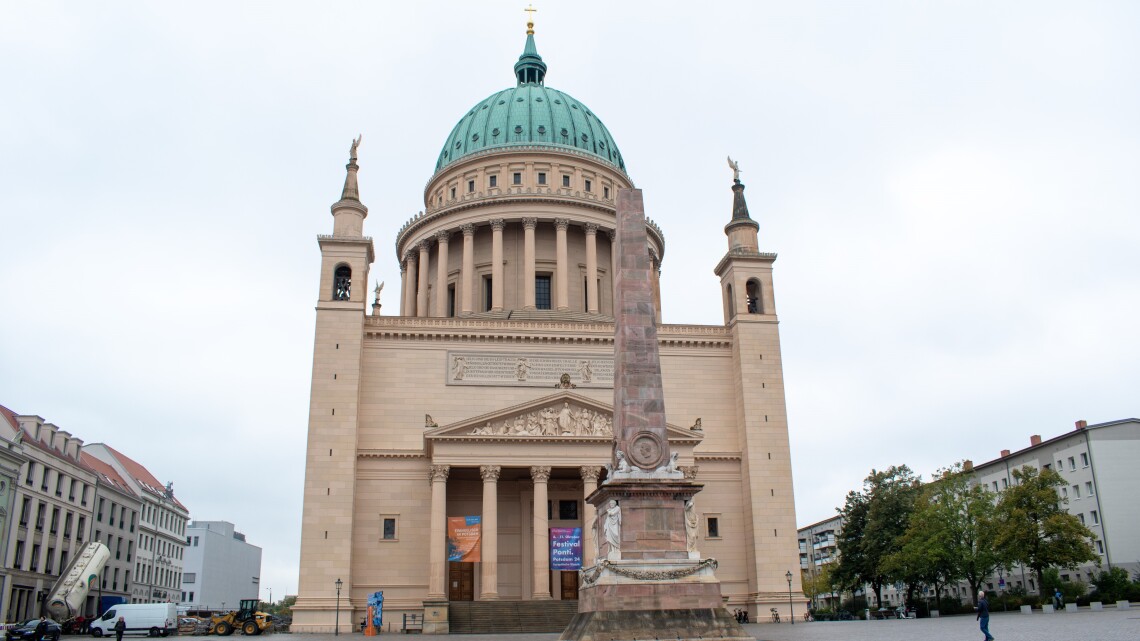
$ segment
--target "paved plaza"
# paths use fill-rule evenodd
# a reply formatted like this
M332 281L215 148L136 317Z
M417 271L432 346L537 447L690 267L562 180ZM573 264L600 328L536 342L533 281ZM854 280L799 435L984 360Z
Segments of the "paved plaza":
M785 624L749 624L744 627L759 641L982 641L982 635L972 614L934 619L835 622L798 622L794 625ZM1122 610L1109 609L1101 612L1082 611L1075 613L1042 614L998 613L991 616L990 630L997 641L1140 641L1140 609ZM425 641L556 641L560 635L554 633L545 634L469 635L427 635L412 637ZM350 637L362 637L358 633L353 635L309 634L295 636L314 641L352 641ZM394 641L395 634L383 634Z

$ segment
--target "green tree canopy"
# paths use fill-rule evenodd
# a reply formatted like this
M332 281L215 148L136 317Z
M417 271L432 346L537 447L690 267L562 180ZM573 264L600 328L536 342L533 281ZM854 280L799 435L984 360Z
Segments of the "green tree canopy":
M1001 558L1008 564L1018 563L1032 569L1037 579L1038 586L1044 587L1044 569L1053 566L1074 569L1081 563L1099 560L1090 542L1095 535L1063 507L1068 500L1058 496L1057 488L1065 485L1064 479L1054 470L1047 468L1040 471L1030 465L1013 470L1014 484L1002 492L996 508L996 547Z

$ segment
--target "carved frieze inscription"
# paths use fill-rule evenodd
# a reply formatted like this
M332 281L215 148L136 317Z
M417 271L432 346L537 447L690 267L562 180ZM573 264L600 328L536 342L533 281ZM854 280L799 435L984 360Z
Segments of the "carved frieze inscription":
M446 366L446 381L448 385L504 386L527 387L560 387L613 388L614 362L612 357L600 357L596 355L558 355L448 351ZM570 385L563 384L563 375L569 376Z
M469 433L473 435L502 436L600 436L612 438L612 415L583 407L565 401L510 418L487 422L483 425L473 428Z

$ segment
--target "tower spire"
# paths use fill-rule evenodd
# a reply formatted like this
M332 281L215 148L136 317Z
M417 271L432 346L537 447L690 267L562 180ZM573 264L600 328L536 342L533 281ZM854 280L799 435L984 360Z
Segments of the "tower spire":
M514 70L519 85L528 84L543 84L547 66L537 51L534 38L534 29L533 14L536 10L531 5L524 11L528 12L527 36L523 52L514 66Z
M349 162L346 166L347 173L345 183L342 191L341 200L347 200L360 201L357 177L357 173L359 168L357 164L357 150L363 136L358 134L357 138L353 140L350 150L350 157Z
M758 251L758 239L757 234L759 227L758 223L751 219L744 195L745 186L739 179L740 170L739 163L728 157L728 163L734 174L732 189L733 193L733 199L732 216L730 222L725 226L724 230L729 239L730 250L735 249L748 249L752 251Z

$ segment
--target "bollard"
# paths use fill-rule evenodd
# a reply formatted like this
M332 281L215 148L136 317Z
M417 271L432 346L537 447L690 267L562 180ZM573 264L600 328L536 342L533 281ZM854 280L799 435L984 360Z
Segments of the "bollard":
M1021 605L1020 608L1020 612L1023 614L1032 614L1032 606L1030 605Z
M1075 602L1073 603L1066 603L1065 608L1066 612L1074 613L1078 611L1078 606Z
M1103 611L1103 606L1102 602L1090 602L1090 611Z
M1050 614L1054 613L1054 608L1052 604L1043 604L1042 607L1042 611L1046 614Z

